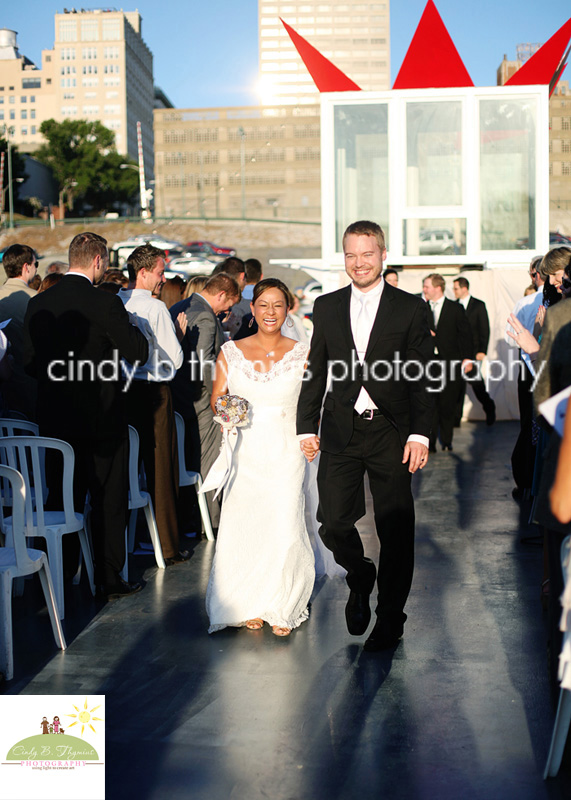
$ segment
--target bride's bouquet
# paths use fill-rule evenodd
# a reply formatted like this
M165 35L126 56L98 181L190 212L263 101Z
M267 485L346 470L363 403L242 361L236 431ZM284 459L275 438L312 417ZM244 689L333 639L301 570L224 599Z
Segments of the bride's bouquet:
M204 493L209 491L216 490L214 497L217 497L229 480L232 472L233 453L238 440L238 433L237 428L246 426L249 422L251 405L246 399L236 395L227 394L217 398L215 405L216 415L212 418L223 427L222 441L219 455L209 471L199 492Z
M243 427L248 424L251 405L246 399L236 395L227 394L218 397L215 403L216 416L212 418L217 422L224 428L229 429L236 427Z

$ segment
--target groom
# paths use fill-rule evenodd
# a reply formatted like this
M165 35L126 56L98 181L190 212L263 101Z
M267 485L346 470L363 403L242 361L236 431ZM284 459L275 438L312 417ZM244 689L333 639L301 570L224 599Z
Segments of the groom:
M425 302L386 283L381 276L386 253L383 230L374 222L362 221L351 224L343 235L345 268L352 285L316 299L313 316L314 329L308 364L298 403L297 429L304 454L311 461L322 450L318 474L320 536L339 564L346 569L350 593L345 613L348 629L352 635L364 635L371 617L369 598L377 576L378 594L375 626L364 647L368 651L379 651L394 646L402 636L406 615L403 610L410 590L414 563L414 511L410 475L427 463L432 408L424 367L434 354ZM357 502L365 471L368 475L374 507L375 523L381 546L378 575L373 562L365 557L362 542L354 525L359 515ZM321 440L317 436L323 401ZM331 371L331 386L325 395L329 367Z

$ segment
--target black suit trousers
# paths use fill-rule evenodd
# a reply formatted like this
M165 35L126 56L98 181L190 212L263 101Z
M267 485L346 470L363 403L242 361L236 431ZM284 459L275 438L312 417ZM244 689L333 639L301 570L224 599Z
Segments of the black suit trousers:
M405 621L403 610L411 587L414 564L414 507L411 489L411 477L406 464L402 464L403 450L397 430L384 416L378 416L369 421L355 416L353 434L346 448L339 454L321 453L318 474L320 535L325 545L333 552L336 562L348 570L347 581L350 590L358 592L370 592L374 585L374 568L371 561L365 557L362 542L354 524L362 513L358 499L365 473L367 473L373 500L375 524L381 547L377 580L378 592L377 616L398 622Z
M67 437L75 452L74 485L74 505L77 513L83 513L87 492L89 492L91 511L91 530L94 556L95 584L112 584L117 582L125 560L125 531L128 519L128 472L129 450L128 432L126 425L123 434L112 439L98 438ZM50 490L47 507L51 509L62 509L61 484L61 460L58 454L48 454L46 461L46 476ZM66 536L63 542L65 567L72 575L77 565L78 541ZM60 438L57 430L42 428L40 434Z

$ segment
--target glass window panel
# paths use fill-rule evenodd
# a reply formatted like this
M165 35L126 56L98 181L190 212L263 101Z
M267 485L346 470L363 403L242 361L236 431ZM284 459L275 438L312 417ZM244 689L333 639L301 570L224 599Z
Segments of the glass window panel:
M371 219L382 226L388 241L388 125L388 104L370 105L339 105L335 107L334 126L335 190L336 250L341 253L343 232L350 223L362 219Z
M529 248L535 248L535 209L536 107L534 100L523 98L514 100L486 99L480 101L480 202L481 224L481 250L514 249L518 239L527 239Z
M412 102L407 104L407 202L409 207L422 206L462 205L462 168L461 105L460 101L444 101L442 102Z
M423 256L434 255L443 256L466 255L466 218L457 219L408 219L403 222L403 254L407 256Z

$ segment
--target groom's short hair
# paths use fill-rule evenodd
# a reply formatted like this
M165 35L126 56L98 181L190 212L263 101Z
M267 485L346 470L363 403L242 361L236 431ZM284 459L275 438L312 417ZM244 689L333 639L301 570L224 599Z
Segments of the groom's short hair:
M384 231L382 229L378 224L371 221L362 220L350 224L345 231L343 237L343 247L347 237L352 234L359 235L370 235L375 237L382 252L386 248Z

